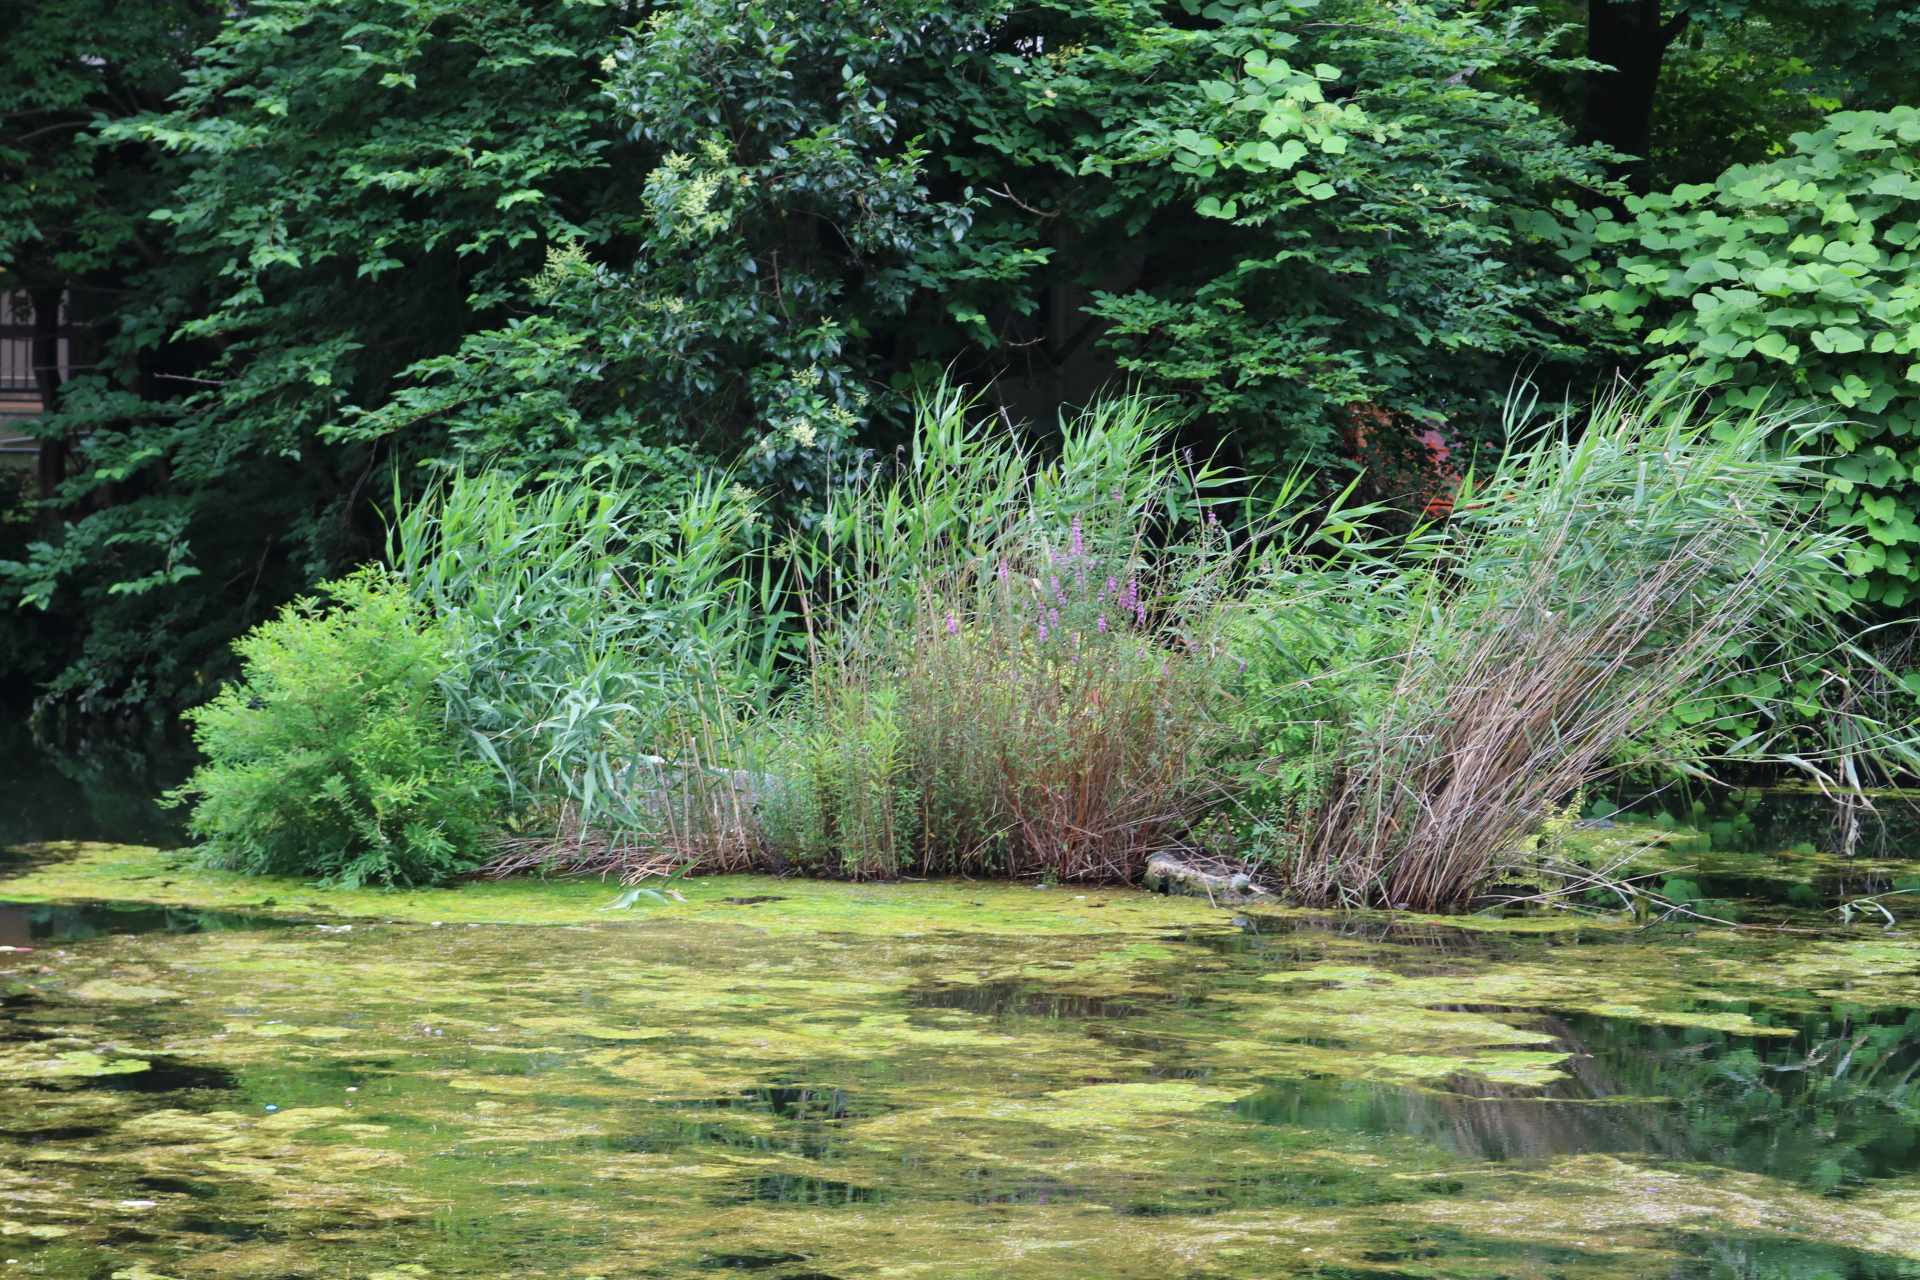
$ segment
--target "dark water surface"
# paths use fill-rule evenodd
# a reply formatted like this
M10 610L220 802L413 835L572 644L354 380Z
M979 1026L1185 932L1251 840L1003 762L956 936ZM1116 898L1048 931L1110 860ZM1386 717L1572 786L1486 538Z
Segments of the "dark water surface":
M185 781L196 758L192 748L166 732L103 734L59 744L33 733L21 715L0 713L0 847L48 841L81 840L164 846L184 843L183 810L162 808L161 794Z

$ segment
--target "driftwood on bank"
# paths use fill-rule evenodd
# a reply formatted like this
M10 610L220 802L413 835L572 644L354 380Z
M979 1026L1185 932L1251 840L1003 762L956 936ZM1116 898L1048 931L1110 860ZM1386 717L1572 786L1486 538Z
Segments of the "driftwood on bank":
M1148 858L1143 879L1144 887L1152 891L1185 896L1206 897L1216 905L1243 905L1253 903L1278 903L1281 899L1272 889L1257 882L1240 861L1232 859L1158 852Z

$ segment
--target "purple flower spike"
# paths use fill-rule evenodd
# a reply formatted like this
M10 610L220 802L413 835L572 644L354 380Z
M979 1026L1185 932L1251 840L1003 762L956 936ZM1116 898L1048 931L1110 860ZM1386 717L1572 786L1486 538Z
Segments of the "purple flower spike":
M1039 639L1043 644L1048 638L1048 628L1046 622L1041 622L1038 631Z
M1160 670L1160 674L1164 677L1169 674L1169 669L1167 661L1163 661Z
M1009 568L1006 562L1002 561L999 566L999 579L1003 584L1009 581Z
M1146 612L1143 604L1136 607L1137 617L1137 624L1143 626L1146 624Z
M1106 589L1106 594L1113 594L1117 592L1117 581L1115 577L1109 576L1107 580Z
M1216 512L1209 510L1206 514L1206 521L1209 526L1214 526L1218 524Z
M1107 623L1105 614L1101 613L1098 618L1097 629L1099 633L1105 633L1107 629Z
M1072 518L1071 537L1071 555L1078 558L1082 553L1083 548L1080 517L1076 516Z
M947 630L949 635L958 635L960 630L959 624L955 615L950 612L947 618Z
M1057 609L1049 609L1049 621L1057 626L1058 623L1058 613Z

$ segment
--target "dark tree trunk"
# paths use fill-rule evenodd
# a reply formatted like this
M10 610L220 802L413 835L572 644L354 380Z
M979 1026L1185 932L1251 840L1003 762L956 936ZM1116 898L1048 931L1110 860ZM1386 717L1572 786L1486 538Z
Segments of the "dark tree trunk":
M59 355L63 288L57 286L28 289L33 315L33 336L31 342L31 361L43 413L57 409L58 392L62 382ZM66 444L64 436L40 438L37 463L38 496L43 500L52 499L65 478Z
M1590 141L1599 141L1635 159L1615 168L1615 174L1636 191L1645 192L1650 184L1651 113L1665 51L1689 23L1685 12L1662 22L1660 0L1589 0L1587 56L1611 69L1587 74L1587 97L1583 132Z

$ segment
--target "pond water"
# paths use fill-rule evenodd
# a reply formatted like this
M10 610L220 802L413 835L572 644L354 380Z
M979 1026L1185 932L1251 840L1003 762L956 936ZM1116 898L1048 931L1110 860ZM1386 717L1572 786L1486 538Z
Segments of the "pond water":
M180 741L178 732L153 726L142 732L101 733L57 742L33 732L23 715L0 706L0 849L29 843L60 840L89 840L162 845L184 840L184 811L161 806L162 793L186 780L196 757L191 747Z
M1903 930L1764 935L1716 930L1230 914L1152 895L969 884L858 886L728 877L688 882L690 903L610 916L598 886L477 886L457 892L329 898L294 884L218 878L161 855L115 850L14 880L21 906L0 961L0 1273L110 1280L217 1277L701 1277L749 1270L771 1280L871 1277L1247 1280L1426 1277L1717 1280L1920 1277L1920 944ZM81 883L208 902L206 910L72 899Z
M1333 917L1275 910L1239 915L1147 894L966 884L859 886L731 877L686 882L690 903L610 914L600 885L522 883L404 894L342 893L200 871L179 854L50 844L62 838L176 844L178 819L152 802L189 764L163 742L56 749L9 729L0 845L13 845L0 921L0 1274L119 1280L706 1277L750 1270L769 1280L1288 1280L1494 1280L1920 1280L1920 932L1920 822L1888 802L1843 857L1831 807L1816 796L1752 792L1613 797L1588 809L1623 826L1589 836L1713 919L1787 925L1804 933L1741 931L1682 916L1639 932L1621 922ZM1895 928L1843 927L1835 907L1871 894L1895 913Z

